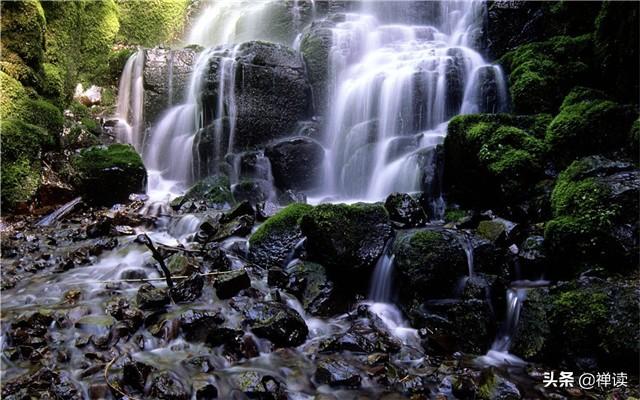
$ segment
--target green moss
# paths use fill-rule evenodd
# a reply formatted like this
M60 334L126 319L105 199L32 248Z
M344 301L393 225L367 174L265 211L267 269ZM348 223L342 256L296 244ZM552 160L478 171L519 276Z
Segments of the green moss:
M608 98L605 93L599 90L581 86L576 86L568 93L561 104L560 109L564 109L565 108L579 103L592 101L597 100L603 100Z
M44 55L44 35L46 23L44 12L39 1L35 0L23 0L25 1L7 2L0 3L0 12L2 15L2 21L0 39L3 53L7 51L13 52L21 58L25 64L38 71Z
M58 106L62 106L66 98L65 87L65 73L59 66L49 63L43 63L43 77L42 94L53 101Z
M63 123L64 121L62 113L58 108L46 100L40 99L36 100L28 99L25 102L25 110L22 116L23 120L31 124L39 126L46 129L52 137L57 138L62 132Z
M12 210L17 204L27 202L32 199L36 192L40 181L40 169L32 162L24 157L12 162L5 161L3 157L1 170L2 192L1 190L2 210Z
M0 119L15 118L20 118L24 110L24 103L28 96L26 91L20 82L3 72L0 72L0 86L3 90L0 90Z
M524 114L545 113L555 111L568 91L579 82L586 81L593 74L588 64L591 59L591 37L587 35L577 37L559 36L551 38L547 41L525 44L506 54L502 57L501 62L510 73L509 78L511 95L515 112Z
M444 218L445 222L456 222L460 220L465 217L468 213L464 210L458 209L447 209L445 213Z
M130 145L120 144L114 144L107 147L95 147L81 151L80 156L75 158L75 165L82 171L91 172L113 167L144 167L141 159L138 153Z
M43 146L50 146L53 142L51 137L45 130L40 127L23 122L19 120L5 119L0 122L0 135L2 147L2 162L14 162L23 159L31 161L38 160Z
M205 201L209 204L216 205L222 205L227 204L231 205L235 203L233 196L230 189L230 185L228 177L224 175L215 175L203 179L199 181L189 189L183 197L183 201L190 200L201 200Z
M2 49L2 57L0 60L0 70L20 82L24 85L29 86L39 87L41 83L40 78L35 70L24 63L22 59L16 54L9 50Z
M547 128L545 139L561 165L567 163L576 157L615 149L624 145L626 140L625 133L629 131L634 115L627 109L614 102L607 100L586 100L574 103L569 99L565 105ZM571 99L578 96L571 95Z
M183 31L189 0L151 0L143 1L117 0L120 17L120 29L117 36L118 41L132 45L153 46L165 43L170 43L179 38Z
M112 51L109 55L108 66L109 64L109 72L110 78L113 82L117 82L121 75L125 65L130 56L135 53L135 50L130 48L125 48L116 51Z
M310 205L301 203L293 203L281 210L275 215L262 224L249 240L251 245L258 245L271 236L290 229L298 225L301 217L314 208Z

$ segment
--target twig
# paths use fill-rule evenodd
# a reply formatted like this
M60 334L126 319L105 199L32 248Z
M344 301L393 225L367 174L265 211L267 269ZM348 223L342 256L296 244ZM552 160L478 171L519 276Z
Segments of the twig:
M109 370L113 363L119 358L120 358L120 355L117 355L107 364L104 370L104 378L108 387L115 391L124 397L129 399L132 400L138 400L134 397L129 395L116 386L111 384L108 378L108 376Z
M162 281L166 278L134 278L132 279L106 280L82 281L73 282L69 282L68 285L75 285L84 284L91 283L89 284L118 283L141 283L145 282ZM203 273L199 273L196 275L203 276L207 276L222 275L228 273L234 272L237 270L232 270L230 271L222 271ZM190 276L173 276L172 279L175 280L187 279Z
M173 283L172 278L170 272L165 263L164 259L160 253L153 244L152 240L151 240L147 234L143 234L138 236L145 244L150 250L154 259L159 263L165 275L166 280L168 288L173 288Z

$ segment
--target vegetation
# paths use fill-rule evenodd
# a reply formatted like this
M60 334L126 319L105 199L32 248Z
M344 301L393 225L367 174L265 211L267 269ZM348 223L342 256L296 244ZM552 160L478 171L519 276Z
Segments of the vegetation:
M119 42L131 45L140 45L150 47L162 44L167 44L177 40L183 31L189 4L189 0L156 0L138 1L118 0L117 5L119 12L120 29L116 37Z
M283 232L293 229L299 225L300 219L314 208L308 204L298 203L293 203L281 210L275 215L262 224L255 233L254 232L250 239L250 244L253 246L258 245L270 237L277 236Z

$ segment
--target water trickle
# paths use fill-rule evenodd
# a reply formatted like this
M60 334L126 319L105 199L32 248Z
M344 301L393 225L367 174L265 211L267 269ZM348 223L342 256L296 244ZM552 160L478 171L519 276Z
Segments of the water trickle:
M369 298L370 299L376 302L392 302L394 254L385 253L380 258L375 266Z
M121 76L119 86L116 116L118 119L118 123L116 131L117 138L120 142L132 144L140 153L143 142L143 125L144 117L143 98L144 92L143 81L144 59L144 51L139 50L130 56L126 63Z

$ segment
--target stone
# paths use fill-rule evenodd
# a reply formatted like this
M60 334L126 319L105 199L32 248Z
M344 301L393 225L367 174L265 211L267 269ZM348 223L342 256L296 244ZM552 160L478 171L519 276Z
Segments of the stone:
M145 310L150 310L162 308L166 306L170 303L170 299L166 289L158 288L149 283L141 284L136 296L136 302L139 308Z
M214 284L218 298L223 299L228 299L238 294L241 290L249 288L251 285L251 281L245 269L232 271L216 276Z
M404 227L415 227L424 225L427 221L427 217L420 204L409 195L404 193L392 193L387 198L385 202L385 208L389 214L391 220L400 224Z
M312 139L307 137L291 137L266 147L265 154L270 160L272 173L274 178L274 182L277 188L283 191L290 189L297 190L309 190L319 185L322 174L324 155L324 149L319 143Z
M355 389L360 388L362 379L357 369L352 366L345 361L338 359L329 358L318 361L316 371L314 377L321 384L327 384L332 387L341 387Z
M297 346L303 343L307 339L308 329L305 322L299 314L295 311L282 304L274 302L259 302L245 312L245 321L256 336L270 340L277 347L288 347Z
M177 281L169 291L172 299L176 302L191 302L199 298L202 294L204 283L204 278L199 273L193 273L188 278Z

